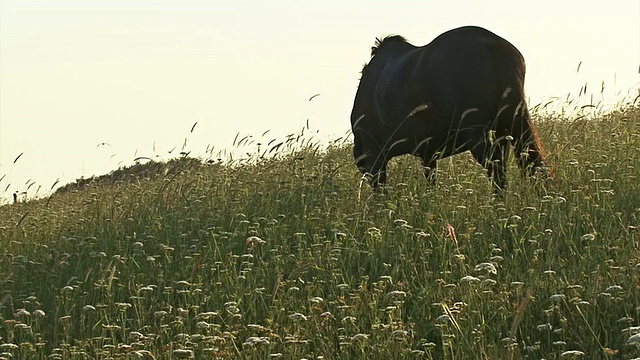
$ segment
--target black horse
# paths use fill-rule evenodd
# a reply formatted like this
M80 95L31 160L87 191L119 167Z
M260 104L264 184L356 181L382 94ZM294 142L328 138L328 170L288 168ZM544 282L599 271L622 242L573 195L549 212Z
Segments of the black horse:
M514 144L517 162L524 174L531 176L546 159L536 130L530 118L524 94L525 62L520 52L508 41L483 28L468 26L451 30L440 35L427 45L419 47L410 44L402 36L390 36L377 40L372 50L370 62L364 66L351 115L352 130L354 137L354 156L359 170L372 175L372 184L375 190L385 183L387 162L394 156L410 154L420 157L425 167L425 175L430 182L435 182L436 160L469 150L477 161L484 166L497 189L503 189L506 184L506 165L510 146Z

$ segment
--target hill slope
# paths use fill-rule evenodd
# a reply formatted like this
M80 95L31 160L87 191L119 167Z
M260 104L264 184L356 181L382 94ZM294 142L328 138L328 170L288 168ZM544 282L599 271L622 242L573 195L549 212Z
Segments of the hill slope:
M192 163L177 170L125 181L95 182L75 191L60 191L48 199L0 207L0 314L6 326L0 328L3 356L22 358L182 358L372 358L555 358L583 353L589 358L631 358L640 356L638 345L640 261L640 110L630 109L595 120L547 121L538 124L559 181L555 184L528 182L510 164L510 187L504 201L494 198L483 170L466 154L440 161L438 186L428 189L417 161L406 157L392 162L388 195L373 195L353 166L349 147L334 146L324 150L310 141L274 158L260 158L234 165Z

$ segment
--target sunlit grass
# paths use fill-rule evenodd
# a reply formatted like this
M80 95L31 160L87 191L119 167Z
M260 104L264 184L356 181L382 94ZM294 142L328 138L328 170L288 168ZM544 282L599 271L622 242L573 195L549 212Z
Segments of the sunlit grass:
M326 148L307 137L291 137L265 145L249 157L228 162L191 163L179 169L103 183L90 183L80 189L56 193L50 198L0 207L0 358L44 359L127 358L245 358L324 359L449 358L455 359L554 358L637 358L640 354L639 342L640 190L640 111L629 108L593 119L540 119L538 126L557 178L556 183L522 179L513 163L509 167L509 189L504 199L495 198L482 168L465 154L440 161L437 186L428 188L417 160L408 157L395 159L391 164L388 194L374 195L353 165L350 146L341 140Z

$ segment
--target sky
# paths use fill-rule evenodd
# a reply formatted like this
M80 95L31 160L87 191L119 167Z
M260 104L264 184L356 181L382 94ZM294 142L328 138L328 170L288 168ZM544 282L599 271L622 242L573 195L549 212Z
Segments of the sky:
M362 65L368 61L375 37L400 33L415 45L424 45L446 30L465 25L480 25L511 41L523 54L527 63L526 91L531 106L557 98L577 98L582 86L587 83L587 95L580 99L610 104L638 95L640 56L640 1L634 0L590 1L470 1L290 0L250 1L244 0L172 1L120 0L0 0L0 204L17 191L32 196L48 195L54 182L59 186L82 177L105 174L122 166L131 165L137 157L164 159L175 157L183 149L200 158L215 158L234 152L233 141L237 134L259 137L267 130L269 139L300 131L307 123L320 140L348 135L350 112Z

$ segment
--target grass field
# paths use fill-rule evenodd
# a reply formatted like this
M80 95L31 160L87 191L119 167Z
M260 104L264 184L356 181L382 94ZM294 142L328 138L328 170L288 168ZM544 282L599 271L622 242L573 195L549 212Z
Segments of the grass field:
M538 126L558 182L523 180L512 161L506 198L495 199L483 170L467 153L440 161L437 187L428 188L417 160L407 157L392 161L387 195L374 195L354 167L347 141L325 147L303 137L290 137L244 160L224 164L177 160L135 177L118 177L116 182L89 182L77 191L71 187L45 199L0 207L0 359L166 359L170 358L225 359L418 359L630 359L640 357L640 109L630 108L589 120L576 118L553 121L539 117Z

